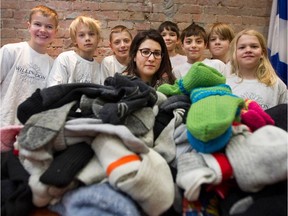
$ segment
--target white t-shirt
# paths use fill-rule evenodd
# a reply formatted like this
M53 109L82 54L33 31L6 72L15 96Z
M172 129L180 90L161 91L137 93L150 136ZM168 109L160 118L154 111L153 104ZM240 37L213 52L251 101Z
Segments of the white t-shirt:
M231 73L231 66L232 68L231 63L229 60L225 65L226 65L226 76L230 75Z
M58 55L54 62L53 66L48 77L47 86L53 86L58 84L73 83L92 83L101 84L100 68L100 64L96 60L90 61L87 60L78 55L75 51L67 51Z
M287 103L287 88L283 81L279 78L278 79L276 83L273 87L267 87L265 84L261 83L257 80L247 80L243 79L242 83L240 78L234 74L233 74L226 77L226 84L227 84L231 87L232 91L232 93L242 98L247 99L247 98L255 101L265 110L275 106L282 103Z
M20 123L16 116L17 112L17 108L19 104L20 104L33 94L37 88L43 89L42 88L46 87L47 78L50 70L53 64L53 59L47 54L41 54L32 49L27 42L19 42L21 43L16 43L4 45L0 50L0 57L1 79L0 78L1 88L0 94L1 96L0 111L0 115L1 127L9 125L20 124Z
M168 57L170 58L171 66L172 64L172 69L181 65L185 63L186 61L187 63L187 57L184 55L176 54L176 55L172 57Z
M203 60L202 63L206 65L214 68L218 71L225 76L226 76L227 72L226 65L221 61L217 59L209 59L207 58ZM174 69L173 72L177 79L181 78L186 75L186 74L192 66L192 64L187 62L187 59L186 62L183 64Z
M106 78L110 76L114 76L115 73L121 73L125 70L127 66L126 65L122 65L116 58L115 55L111 55L104 58L103 59L101 63L101 71L102 79L104 82Z

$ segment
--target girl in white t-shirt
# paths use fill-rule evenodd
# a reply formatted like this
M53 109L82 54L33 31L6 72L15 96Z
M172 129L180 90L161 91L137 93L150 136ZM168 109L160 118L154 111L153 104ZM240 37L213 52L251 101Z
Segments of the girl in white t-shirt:
M110 43L110 47L113 52L113 55L107 56L102 60L101 65L101 74L103 78L102 77L103 82L107 77L112 76L116 73L122 73L126 68L130 60L129 56L129 52L132 40L132 35L129 31L128 28L122 25L117 25L111 29L111 31L109 39Z
M231 44L230 54L231 68L231 75L227 76L226 79L227 84L231 86L232 92L234 94L245 99L250 99L256 101L265 110L282 103L287 103L287 87L283 81L278 77L269 60L264 36L256 30L246 29L236 35Z

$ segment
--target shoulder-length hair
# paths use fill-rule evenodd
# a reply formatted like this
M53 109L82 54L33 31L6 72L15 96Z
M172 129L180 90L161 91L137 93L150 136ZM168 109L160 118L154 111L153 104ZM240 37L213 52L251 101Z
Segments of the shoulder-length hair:
M137 33L137 35L133 38L130 49L129 56L131 60L130 60L125 71L128 75L135 75L140 78L140 75L135 62L134 59L135 58L140 46L145 40L149 39L157 42L160 44L162 53L162 57L160 67L156 73L154 75L152 79L151 86L155 86L158 80L161 80L164 76L168 76L168 83L173 84L175 80L175 77L172 72L172 68L165 42L161 35L157 30L153 29L148 29L150 30L145 30Z
M268 86L273 86L275 83L277 79L277 75L270 61L268 56L268 52L265 38L264 37L261 33L255 30L251 29L244 29L235 36L230 45L230 50L231 70L231 74L235 74L241 78L242 78L242 76L239 70L239 67L236 56L237 48L237 44L240 37L244 35L256 36L262 49L263 54L256 72L256 76L259 81L267 85Z

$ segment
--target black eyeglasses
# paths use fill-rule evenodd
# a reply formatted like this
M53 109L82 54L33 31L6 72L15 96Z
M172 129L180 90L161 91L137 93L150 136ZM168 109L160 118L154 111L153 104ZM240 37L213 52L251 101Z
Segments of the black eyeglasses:
M156 51L152 52L151 50L144 48L146 49L139 49L140 52L143 57L148 58L151 56L152 53L154 57L156 59L161 59L162 57L162 52L160 51Z

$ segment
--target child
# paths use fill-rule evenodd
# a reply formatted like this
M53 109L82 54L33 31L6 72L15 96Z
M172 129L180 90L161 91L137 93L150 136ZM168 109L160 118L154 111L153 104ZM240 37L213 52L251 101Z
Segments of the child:
M228 24L217 22L219 23L214 23L210 28L210 30L208 36L208 47L213 59L218 59L225 63L226 65L229 61L229 53L228 55L230 44L235 35L233 30Z
M110 43L110 47L113 52L113 55L108 56L103 59L101 63L101 74L103 77L103 81L109 76L113 76L117 72L122 73L126 68L130 59L129 58L129 52L132 40L132 36L127 27L126 27L122 25L117 25L111 29L110 38L109 37Z
M129 55L130 57L130 61L126 70L122 73L128 75L136 76L140 78L148 84L156 89L160 85L164 83L174 84L175 78L172 72L172 69L167 50L165 43L162 37L158 31L153 29L149 29L151 30L142 31L137 34L134 38L132 42L130 51Z
M232 41L230 51L231 71L231 75L227 76L226 83L230 85L233 93L234 94L245 99L250 99L256 101L265 110L282 103L287 103L287 88L283 81L277 76L268 58L267 49L265 39L262 34L255 30L246 29L238 33Z
M187 62L186 62L173 70L174 73L177 78L181 78L182 77L188 72L194 62L201 62L211 67L213 67L223 74L226 74L226 68L225 64L221 61L217 59L211 59L205 58L204 53L206 49L208 40L206 32L203 27L200 26L194 23L193 23L184 29L180 37L182 44L183 49L187 57Z
M177 52L177 49L179 49L180 37L179 29L176 23L174 23L170 21L165 21L159 26L158 30L162 36L165 42L168 52L172 66L172 68L174 68L186 62L187 60L186 56L182 55Z
M1 77L0 81L1 89L0 93L1 95L1 110L0 115L1 127L9 125L20 124L16 117L17 107L21 103L33 93L38 88L42 89L46 86L47 78L50 70L53 64L53 58L47 54L47 48L56 36L58 23L58 16L56 11L48 7L42 5L31 8L28 24L28 28L30 35L30 40L26 42L22 42L4 45L0 50L0 59Z
M225 63L226 65L226 71L228 75L231 70L231 64L229 58L229 50L230 44L235 35L233 30L229 25L224 23L218 22L219 23L214 23L210 28L210 30L208 36L208 46L209 50L212 55L212 59L218 59Z
M75 50L72 50L61 53L55 60L52 68L48 78L47 87L59 84L68 83L92 83L101 84L100 68L100 64L94 59L94 54L98 46L100 39L100 27L99 22L89 17L82 16L78 16L70 25L69 30L71 39L75 46Z

